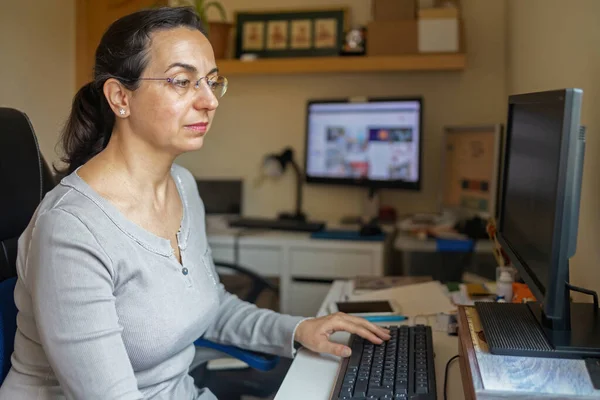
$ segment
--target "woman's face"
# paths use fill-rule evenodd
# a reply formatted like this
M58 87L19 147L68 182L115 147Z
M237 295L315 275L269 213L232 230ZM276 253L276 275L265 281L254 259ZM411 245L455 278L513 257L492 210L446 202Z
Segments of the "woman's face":
M218 75L212 47L206 37L199 31L181 27L170 30L158 31L151 36L148 57L148 65L140 78L161 78L165 80L141 80L138 89L132 92L130 99L130 108L129 123L133 133L139 135L142 139L158 149L167 151L175 156L184 152L196 150L202 147L204 138L210 127L219 102L204 78ZM202 78L197 89L194 84ZM167 82L167 78L171 78L172 82Z

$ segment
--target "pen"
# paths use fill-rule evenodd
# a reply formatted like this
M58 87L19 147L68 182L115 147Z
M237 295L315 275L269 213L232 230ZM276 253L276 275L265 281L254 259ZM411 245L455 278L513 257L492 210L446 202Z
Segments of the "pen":
M378 315L376 316L364 316L365 319L370 322L396 322L403 321L407 319L407 317L399 315Z

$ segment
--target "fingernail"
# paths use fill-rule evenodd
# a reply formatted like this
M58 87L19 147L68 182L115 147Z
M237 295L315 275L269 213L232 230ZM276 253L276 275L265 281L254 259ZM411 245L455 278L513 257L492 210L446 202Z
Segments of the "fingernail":
M342 354L343 357L350 357L351 355L351 349L349 348L344 348Z

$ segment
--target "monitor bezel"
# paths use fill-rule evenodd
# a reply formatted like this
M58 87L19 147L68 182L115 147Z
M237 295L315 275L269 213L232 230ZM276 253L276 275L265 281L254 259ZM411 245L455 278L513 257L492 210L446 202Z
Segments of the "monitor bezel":
M350 186L367 187L381 189L402 189L414 191L421 191L423 176L423 115L423 98L419 96L411 96L407 97L374 97L346 98L312 99L307 102L306 109L304 159L304 175L306 183L327 184ZM320 177L310 176L308 173L308 153L309 131L310 107L315 104L337 104L344 103L353 104L383 102L408 102L410 101L419 103L419 145L418 152L419 156L418 165L418 180L415 182L399 181L401 180L388 181L364 179L342 178Z
M497 223L497 237L503 249L537 300L542 303L545 317L555 319L562 318L564 311L566 291L566 284L569 279L569 259L571 255L569 249L570 235L575 233L570 232L571 204L570 191L574 189L573 181L576 167L575 153L579 133L581 100L582 92L577 89L563 89L543 92L509 95L506 129L504 144L504 170L502 176L502 195L499 207L499 215ZM563 113L564 117L561 132L557 187L557 200L555 208L554 227L552 242L551 261L546 282L541 282L527 264L512 247L510 240L503 233L505 209L506 189L510 159L510 146L512 139L512 120L513 106L518 104L547 103L560 101L563 105Z

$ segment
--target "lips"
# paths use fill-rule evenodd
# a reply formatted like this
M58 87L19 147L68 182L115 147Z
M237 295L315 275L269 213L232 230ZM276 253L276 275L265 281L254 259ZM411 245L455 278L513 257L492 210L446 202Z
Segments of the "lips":
M202 122L200 123L193 124L187 125L185 125L185 128L198 132L206 132L208 124L207 122Z

